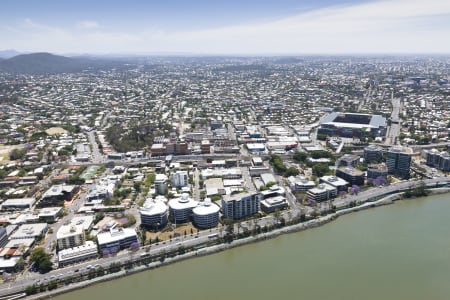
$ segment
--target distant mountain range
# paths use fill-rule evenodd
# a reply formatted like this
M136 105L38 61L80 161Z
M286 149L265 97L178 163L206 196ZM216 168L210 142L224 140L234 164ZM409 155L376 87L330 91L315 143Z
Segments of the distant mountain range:
M15 50L9 49L7 50L0 50L0 60L5 59L7 59L18 55L22 53L20 53Z
M51 53L32 53L30 54L21 54L5 59L0 59L0 72L4 72L18 74L24 73L27 74L45 74L68 73L78 72L86 70L100 70L125 67L125 62L117 60L88 57L68 57L50 54Z

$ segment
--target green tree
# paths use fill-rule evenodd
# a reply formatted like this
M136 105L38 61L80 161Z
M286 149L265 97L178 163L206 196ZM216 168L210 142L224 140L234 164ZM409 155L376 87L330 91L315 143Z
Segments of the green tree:
M57 288L57 284L56 280L51 280L48 285L48 290L52 290Z
M35 263L37 268L38 269L40 273L46 273L52 270L52 263L50 259L50 255L41 247L36 247L31 253L30 257L30 261Z
M36 287L35 285L31 285L29 287L28 285L25 289L25 293L28 295L31 295L36 293Z
M327 174L330 170L328 165L323 163L318 163L320 164L315 164L312 168L312 170L313 174L317 176L317 177L321 177Z
M135 190L135 191L139 193L141 190L141 183L139 182L134 182L133 186Z
M24 158L24 157L26 153L26 149L13 149L9 154L10 161L11 160L18 160Z
M293 156L293 159L298 162L302 162L306 161L307 157L308 156L306 152L295 152Z
M296 176L300 173L299 172L297 168L293 167L289 167L286 171L284 175L285 177Z
M273 154L272 154L269 161L272 166L277 174L284 174L287 170L287 169L282 160L280 156Z

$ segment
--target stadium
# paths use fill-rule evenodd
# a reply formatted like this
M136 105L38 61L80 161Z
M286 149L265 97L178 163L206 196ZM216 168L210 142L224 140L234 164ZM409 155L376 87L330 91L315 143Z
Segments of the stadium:
M334 112L326 116L320 123L318 134L323 134L332 136L349 137L358 137L358 138L370 136L374 137L385 136L387 124L385 117L379 115Z

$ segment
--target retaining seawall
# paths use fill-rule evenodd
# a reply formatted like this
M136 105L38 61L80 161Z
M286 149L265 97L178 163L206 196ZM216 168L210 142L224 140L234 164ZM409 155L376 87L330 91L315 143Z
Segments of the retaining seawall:
M116 279L133 274L157 268L184 260L188 259L212 254L224 251L233 248L277 237L283 234L292 233L301 231L321 226L331 222L340 216L354 212L380 206L391 204L400 199L402 193L397 193L373 202L367 202L358 206L353 207L340 210L334 213L304 222L276 229L269 232L235 240L230 243L225 243L207 247L194 251L172 257L165 258L164 261L158 261L145 265L138 266L131 269L109 274L89 280L71 284L54 290L28 296L27 299L47 299L50 297L87 287L96 284Z

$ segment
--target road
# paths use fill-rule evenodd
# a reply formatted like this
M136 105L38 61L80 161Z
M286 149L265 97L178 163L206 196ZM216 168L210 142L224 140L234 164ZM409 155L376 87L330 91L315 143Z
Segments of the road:
M94 164L98 164L103 162L105 159L103 154L101 154L99 149L95 137L95 131L88 131L87 134L89 143L92 145L92 161Z
M195 168L193 173L194 185L194 190L193 197L194 195L194 200L199 201L200 201L200 188L201 188L199 184L200 170L199 172L198 168Z
M392 104L391 123L387 130L385 144L388 145L395 145L399 143L398 138L398 137L400 133L401 125L401 121L399 116L401 111L402 103L401 105L401 100L398 98L394 98L393 95L393 91L392 93L392 98L391 100Z
M161 254L161 251L177 250L181 245L185 248L203 244L212 238L208 237L212 234L222 235L224 232L223 227L218 227L213 229L199 232L199 233L180 237L171 241L162 242L152 245L148 252L144 246L134 253L126 250L120 252L115 256L97 259L57 269L43 275L35 273L20 276L14 282L8 283L8 286L0 290L0 296L22 292L26 286L55 279L62 280L79 272L86 274L91 267L108 267L111 263L116 262L123 263L146 253L153 255ZM345 198L337 198L332 203L337 206L346 205L351 201L358 203L362 203L372 198L409 189L418 186L422 182L431 187L438 185L450 185L450 177L440 177L421 181L409 181L401 182L378 188L374 188L361 192L357 195L352 195ZM264 218L247 221L242 222L234 225L235 233L246 228L250 230L257 225L262 227L266 225L274 225L278 220L273 216L269 216ZM297 217L302 208L295 210L290 210L281 212L281 216L287 220ZM328 205L320 205L324 210Z

